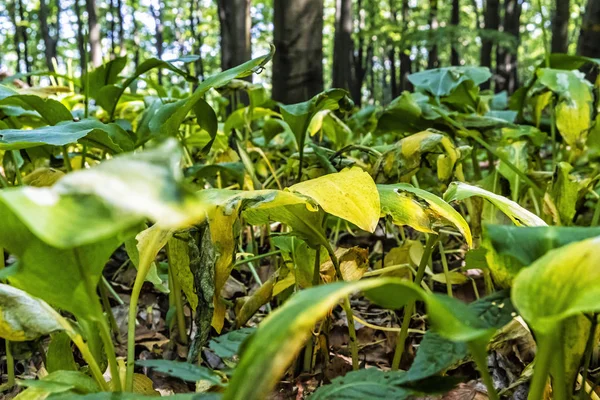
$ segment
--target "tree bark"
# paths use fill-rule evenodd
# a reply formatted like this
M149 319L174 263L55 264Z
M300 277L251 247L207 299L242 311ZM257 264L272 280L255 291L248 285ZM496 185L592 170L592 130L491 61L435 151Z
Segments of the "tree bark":
M430 36L430 49L428 55L428 69L437 68L440 66L438 53L438 49L435 30L439 29L438 18L438 0L430 0L430 6L429 23L431 35Z
M342 88L348 90L352 88L354 79L353 76L353 41L352 37L353 25L352 4L352 0L337 0L336 6L335 30L332 75L332 86L336 88Z
M17 30L20 30L20 34L23 46L23 60L25 64L25 70L27 74L31 73L31 61L29 55L27 26L23 25L23 22L26 21L24 8L22 0L18 0L18 9L20 25ZM32 86L32 78L29 74L26 80L29 85Z
M452 0L452 4L451 17L450 25L454 27L457 31L460 24L460 0ZM458 40L460 36L457 32L453 35L453 39L451 45L451 65L456 66L460 65L460 55L457 49L459 45Z
M50 24L50 11L46 0L40 0L39 15L41 35L44 42L44 50L46 65L50 71L54 72L54 64L52 60L57 57L57 48L59 35L60 19L60 1L56 2L57 9L56 20L56 24ZM54 36L50 31L51 26L55 32Z
M139 35L139 29L138 22L136 16L136 12L139 4L139 0L131 0L132 13L133 17L133 41L135 49L134 58L134 64L137 69L140 63L140 47L141 45Z
M551 53L568 53L569 37L570 4L570 0L556 0L555 5L555 9L552 20L552 30Z
M412 84L407 80L408 75L412 73L412 61L410 57L410 48L405 44L401 50L400 55L400 83L403 90L412 90ZM401 12L402 16L402 36L404 39L406 33L408 29L408 21L410 9L409 0L402 0L402 8Z
M96 0L85 0L86 4L86 9L88 17L88 26L90 49L90 58L91 64L95 67L99 67L102 63L102 51L100 39L100 25L98 22L98 16L96 4Z
M577 54L582 56L591 57L600 57L600 0L588 0L583 19L578 43Z
M221 66L222 70L230 69L251 59L250 29L251 29L250 9L251 0L218 0L217 2L220 25L221 37Z
M18 6L15 0L10 7L9 5L9 12L11 21L14 27L13 43L17 59L16 69L17 73L22 73L22 63L21 40L20 38L21 34L21 30L19 27L19 23L17 19L17 10Z
M82 11L78 0L74 1L75 12L77 19L77 46L79 54L81 71L82 76L87 71L87 67L86 46L83 30Z
M305 101L323 90L323 0L274 0L274 42L277 49L273 62L273 98L284 103L295 103Z
M164 31L163 18L163 12L164 4L160 0L157 9L151 4L150 6L150 10L155 20L155 27L156 25L155 36L156 44L157 58L162 59L164 51L164 40L163 35ZM159 67L157 71L158 75L158 81L159 85L162 85L163 79L162 69Z
M125 42L125 38L124 19L122 7L122 0L117 0L116 5L117 5L118 25L119 52L120 57L126 55Z
M517 59L518 49L520 42L520 36L519 31L523 0L505 0L504 6L505 8L504 14L503 29L504 33L511 35L514 39L514 44L506 46L499 45L497 49L497 59L496 82L495 87L496 93L505 90L510 94L514 92L518 86L518 76Z
M390 41L388 51L388 58L390 65L390 78L391 94L392 98L396 98L400 93L400 86L398 82L396 67L396 44L392 41ZM394 0L389 0L390 10L392 24L395 26L397 25L397 14L396 5Z
M497 31L499 27L499 0L487 0L484 16L484 28L489 31L492 30ZM482 38L481 57L481 65L490 68L492 71L492 62L493 42L485 33ZM489 81L481 84L481 89L489 89L490 85Z

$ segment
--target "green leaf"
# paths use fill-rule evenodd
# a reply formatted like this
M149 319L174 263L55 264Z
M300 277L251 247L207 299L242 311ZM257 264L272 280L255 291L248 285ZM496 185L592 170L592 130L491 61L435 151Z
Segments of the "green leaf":
M72 391L83 394L98 392L100 389L96 382L90 377L78 371L56 371L51 373L39 380L20 380L18 385L29 387L18 397L27 398L27 392L33 390L38 393L42 392L47 395L53 393L62 393L68 391Z
M557 164L555 176L549 191L550 195L556 206L561 224L570 225L576 213L576 205L581 196L580 193L586 182L581 183L577 179L575 175L570 173L574 167L564 161Z
M20 106L26 109L35 110L48 125L55 125L63 121L71 121L73 117L70 111L60 102L56 100L48 98L47 99L34 95L22 95L16 94L5 98L0 101L0 105L11 104Z
M172 237L167 241L167 253L168 255L169 267L173 273L173 277L177 280L187 299L194 313L198 304L198 297L194 287L194 278L190 269L189 247L187 242L178 238ZM191 240L189 234L178 234L177 237L185 237L189 240Z
M415 100L413 94L406 91L396 98L388 105L381 112L377 121L377 125L375 131L376 134L394 133L417 132L426 128L427 124L422 121L422 111L419 105Z
M61 146L78 142L107 151L113 154L119 153L133 149L133 142L125 131L118 125L113 123L105 124L95 119L85 119L80 121L67 121L61 122L56 125L43 127L30 130L14 129L6 129L0 130L0 149L7 150L13 150L31 148L47 144L55 146Z
M60 332L52 334L50 343L46 355L46 368L49 373L62 370L69 371L77 371L78 367L74 360L72 348L71 339L67 333L63 332Z
M222 358L232 358L238 355L243 342L252 334L256 331L256 328L247 327L232 331L220 336L211 339L209 343L209 348L218 356Z
M496 150L501 153L519 170L524 173L528 172L529 166L529 162L527 142L523 141L519 141L499 148ZM521 179L514 171L501 161L498 166L498 172L509 181L511 192L513 195L513 199L518 199L519 195L526 184Z
M125 241L125 247L128 255L131 261L138 270L140 266L140 259L143 255L142 252L148 252L150 259L154 260L159 251L167 242L172 234L171 231L158 229L158 225L154 225L150 228L147 228L140 232L137 236L129 238ZM153 286L163 293L169 293L169 290L160 277L159 277L156 263L153 260L144 279L153 284Z
M157 128L163 135L174 135L178 130L187 115L194 107L198 101L202 100L206 92L212 88L217 88L225 85L233 79L240 78L250 75L254 72L260 71L265 64L270 60L274 52L274 46L269 53L249 61L245 63L210 77L201 82L195 92L188 98L160 107L153 116L150 125L157 134Z
M89 82L89 87L87 91L90 97L96 99L98 96L101 89L106 86L117 83L120 80L119 75L126 65L127 61L127 57L116 57L116 58L96 68L88 73L84 73L81 79L83 87L87 86Z
M418 89L429 93L434 96L439 97L448 96L462 83L468 81L472 81L476 86L488 80L491 76L489 69L485 67L447 67L445 68L432 69L408 75L408 80Z
M330 174L296 184L290 187L289 191L300 193L311 198L328 213L348 221L369 232L374 232L379 220L380 207L379 196L376 185L369 174L357 167L353 167L334 174Z
M548 225L543 220L514 202L502 196L490 192L481 188L461 182L452 182L445 193L443 198L448 202L464 200L474 196L482 197L490 202L510 218L517 226L544 226Z
M309 396L309 400L325 400L329 399L348 400L356 400L395 399L400 400L407 399L416 394L414 391L401 387L399 383L405 374L403 371L382 371L376 368L370 368L349 372L345 376L334 378L330 384L319 387L313 394Z
M100 392L86 395L70 394L65 393L55 396L48 397L49 399L64 400L128 400L151 399L155 399L157 396L148 396L137 393ZM209 392L210 393L181 393L168 396L170 400L221 400L221 394Z
M470 312L464 310L467 306L457 306L456 300L435 295L427 295L419 288L411 283L393 278L378 278L349 282L341 282L313 287L296 293L281 307L264 319L256 331L245 343L243 353L225 394L224 399L245 399L249 400L265 398L300 350L315 324L324 317L345 297L361 289L369 299L385 308L397 309L416 300L422 300L426 302L430 319L444 336L457 340L477 340L481 342L495 331Z
M472 235L468 224L461 215L442 199L424 190L416 188L408 184L397 184L393 185L376 185L380 195L382 217L391 217L394 224L401 225L407 225L422 232L431 233L435 233L438 229L449 225L454 226L462 233L470 248L472 245Z
M33 340L41 336L64 329L57 318L58 314L44 301L29 295L26 292L5 284L0 284L0 337L13 341L22 341Z
M137 360L136 365L148 368L161 373L187 381L194 382L205 380L210 382L214 385L221 385L221 379L219 375L207 368L184 362L180 362L168 360Z
M598 266L600 262L600 252L597 251L600 244L600 239L595 237L561 247L550 251L533 263L530 267L522 269L515 278L512 293L512 299L515 306L524 319L536 330L544 334L549 333L555 328L557 323L569 317L583 313L600 311L600 270Z
M592 94L592 85L585 79L585 75L581 72L577 71L568 71L543 68L537 69L537 76L540 83L547 87L556 94L558 98L558 102L555 109L556 115L556 124L559 131L567 144L573 146L582 147L585 142L587 136L587 132L591 126L592 106L593 99Z

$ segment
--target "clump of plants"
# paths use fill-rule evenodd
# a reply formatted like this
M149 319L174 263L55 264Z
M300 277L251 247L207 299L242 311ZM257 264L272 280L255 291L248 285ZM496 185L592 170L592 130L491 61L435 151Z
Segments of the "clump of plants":
M20 399L62 398L122 399L171 394L178 398L265 399L275 392L318 399L349 398L405 398L468 390L496 399L528 392L531 399L596 398L597 314L600 308L598 157L600 153L596 86L577 70L598 60L554 54L510 99L478 88L491 77L486 67L454 67L423 71L408 76L416 91L403 93L384 108L357 108L342 89L329 89L302 103L286 105L271 100L263 87L239 79L260 71L273 52L197 83L174 61L147 60L129 77L120 76L125 64L120 57L72 81L75 93L60 86L19 90L0 85L0 154L4 161L0 181L0 336L4 338L7 373L2 389ZM175 91L158 96L154 91L130 93L129 85L155 67L181 75L197 86L191 95ZM231 101L226 111L216 105Z

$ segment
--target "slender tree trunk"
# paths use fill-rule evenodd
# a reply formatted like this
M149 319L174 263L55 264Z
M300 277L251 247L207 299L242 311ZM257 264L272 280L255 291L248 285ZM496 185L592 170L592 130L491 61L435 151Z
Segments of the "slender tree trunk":
M411 50L410 47L404 44L401 50L400 55L400 83L403 90L412 90L412 84L407 80L408 75L412 73L412 61L410 57ZM402 33L403 41L405 36L408 29L408 23L409 15L410 11L409 0L402 0L402 8L401 12L402 16Z
M19 20L21 24L19 28L21 32L21 37L23 45L23 60L25 64L25 70L27 74L31 73L31 60L29 56L29 52L28 43L29 42L28 37L27 26L23 25L22 24L26 20L25 16L25 12L22 0L18 0L19 11ZM27 77L27 82L31 87L32 83L32 78L29 74Z
M102 53L100 37L101 31L100 25L98 21L98 16L96 4L96 0L85 0L86 4L86 9L88 17L88 26L90 50L90 60L93 66L96 67L100 66L102 63Z
M510 94L514 92L518 86L518 73L517 62L518 48L520 44L520 38L519 31L523 0L505 0L504 5L505 9L504 14L503 29L504 33L511 35L513 39L513 44L506 46L499 45L497 49L497 69L495 90L498 92L505 90Z
M274 42L277 49L273 62L273 98L284 103L295 103L307 100L323 90L323 0L274 0Z
M595 58L600 57L600 29L597 28L600 26L600 0L588 0L582 22L578 44L577 53L578 55Z
M388 51L388 58L390 65L390 78L391 94L392 98L396 98L400 93L400 86L398 82L398 76L396 68L396 46L394 42L390 40ZM396 5L394 0L389 0L391 19L393 25L396 26L398 22L397 19L397 14Z
M460 45L458 42L460 35L456 32L452 35L453 39L451 45L451 65L456 66L461 65L460 55L458 49ZM460 24L460 0L452 0L451 20L450 23L457 31Z
M19 23L17 19L17 3L15 0L10 7L9 5L9 12L11 21L14 27L13 43L15 51L17 58L17 65L16 69L17 73L22 73L22 62L21 41L20 36L21 38L21 30L19 27Z
M217 2L221 33L221 66L222 70L230 69L251 59L250 28L251 30L250 7L251 0L218 0ZM246 78L251 81L252 77L251 75Z
M487 0L484 17L484 28L488 31L498 31L499 25L499 0ZM481 66L487 67L492 70L493 41L489 38L489 34L485 33L482 38L481 57ZM485 81L481 86L482 89L489 89L490 83Z
M365 13L356 13L357 18L356 23L358 29L356 47L353 51L352 62L354 73L354 80L350 90L351 95L353 99L359 107L362 103L362 89L366 74L367 71L366 60L372 52L372 42L369 41L366 48L367 56L365 59L365 42L363 32L366 26L365 17ZM357 10L362 10L363 0L357 0Z
M163 18L163 12L164 4L160 0L157 10L151 3L150 10L155 20L156 29L155 34L157 58L162 59L163 54L164 50L164 40L163 35L164 31ZM162 69L159 68L157 72L158 74L158 82L161 86L163 82Z
M122 7L123 7L122 0L117 0L116 4L117 6L118 25L119 53L120 57L126 55L125 42L124 17Z
M337 0L336 9L335 31L332 76L332 87L341 88L348 90L352 88L354 79L353 74L353 44L352 33L353 27L352 4L352 0Z
M140 47L141 45L139 35L139 28L138 21L136 17L136 12L139 4L138 1L140 0L132 0L131 3L133 19L133 42L135 50L134 57L134 64L137 69L140 63Z
M111 48L111 58L114 58L116 51L116 21L114 0L109 0L109 13L111 18L109 26L109 33Z
M201 14L200 4L197 4L198 0L191 0L191 11L190 16L191 30L193 38L192 49L193 54L201 56L201 48L203 41L203 37L202 33L198 29L201 19ZM202 80L204 79L204 65L201 57L199 57L195 62L195 73L198 78Z
M435 38L436 32L433 32L439 28L438 17L438 0L430 0L430 6L429 23L431 35L430 36L430 44L430 48L428 56L428 69L437 68L440 66L438 52L437 40Z
M570 0L556 0L555 5L555 9L552 20L552 36L551 49L552 53L568 53L569 37L570 4Z
M50 13L46 0L40 0L39 12L40 30L41 35L44 42L44 49L45 59L47 67L50 71L54 72L54 65L52 60L57 57L57 43L58 35L55 39L50 32L49 17ZM60 14L60 8L57 13ZM60 18L58 14L57 19Z
M86 51L87 43L85 43L85 39L83 31L82 11L78 0L74 1L75 12L77 19L77 45L79 54L81 70L82 76L87 70Z

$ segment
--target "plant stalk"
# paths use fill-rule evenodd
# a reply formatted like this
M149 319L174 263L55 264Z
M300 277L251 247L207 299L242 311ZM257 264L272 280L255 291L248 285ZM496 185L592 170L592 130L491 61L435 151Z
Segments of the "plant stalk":
M468 347L473 357L473 359L479 370L482 379L487 389L489 399L494 400L500 400L499 396L494 386L493 381L489 373L487 365L487 358L486 347L487 341L482 345L480 345L476 341L468 343Z
M413 301L405 307L405 310L400 332L396 344L396 346L392 363L392 370L398 370L403 353L405 349L405 344L408 334L408 329L412 315L412 311L415 307L416 302ZM414 283L418 286L420 286L424 276L426 268L436 243L438 239L438 235L430 234L427 240L423 255L420 261Z
M554 352L554 341L551 334L546 335L538 335L537 340L538 348L534 363L535 361L533 377L531 381L528 399L536 400L539 399L543 399L545 390L553 352Z
M579 397L581 400L585 400L589 398L589 394L587 393L586 386L588 376L593 352L595 337L595 333L597 328L598 322L598 315L594 313L592 319L583 359L583 367L581 388L579 393Z

